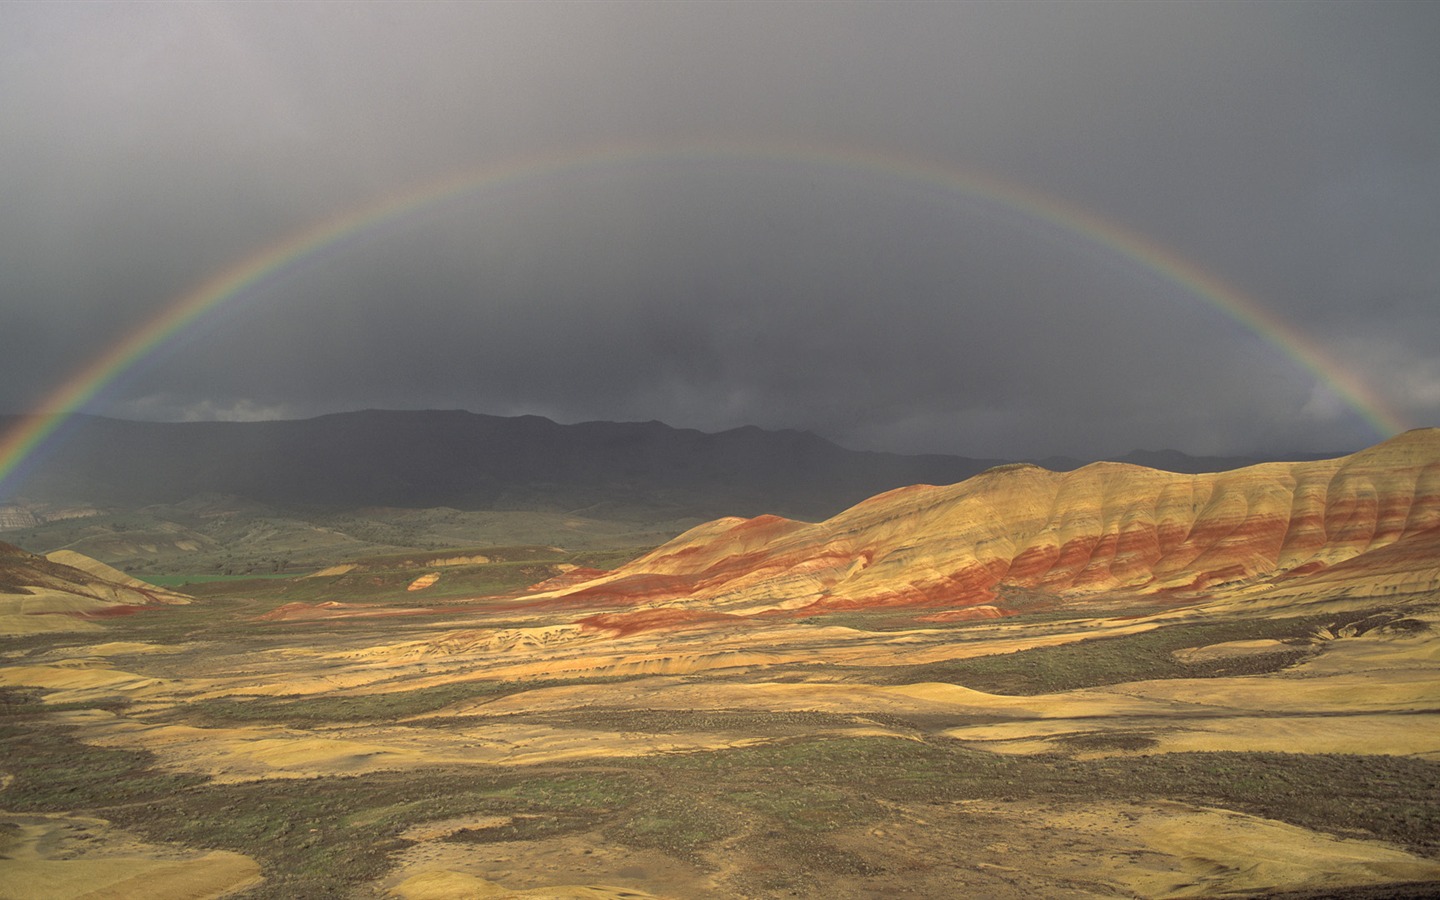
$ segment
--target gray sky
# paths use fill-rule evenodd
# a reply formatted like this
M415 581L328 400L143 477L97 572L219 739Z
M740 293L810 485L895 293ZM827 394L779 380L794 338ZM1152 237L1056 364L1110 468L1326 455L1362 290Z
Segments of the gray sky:
M809 429L854 448L981 455L1098 455L1165 446L1198 454L1353 449L1378 439L1372 424L1318 374L1195 292L1064 223L903 173L899 160L1005 181L1143 237L1234 288L1310 345L1330 374L1362 384L1374 412L1415 427L1440 423L1440 3L1066 3L0 4L0 411L22 411L212 276L307 228L457 174L508 165L532 175L433 204L340 244L225 302L102 391L86 411L149 419L293 417L360 408L456 408L558 419L649 420L714 431L743 424ZM586 152L622 143L644 152L602 162ZM533 160L590 159L568 169L534 171ZM697 153L694 149L756 147L758 155ZM834 165L844 155L879 165Z

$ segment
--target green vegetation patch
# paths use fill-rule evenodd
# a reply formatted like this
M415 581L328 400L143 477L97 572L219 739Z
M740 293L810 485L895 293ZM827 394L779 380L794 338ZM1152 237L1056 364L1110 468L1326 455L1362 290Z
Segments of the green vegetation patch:
M1375 836L1432 857L1440 856L1440 765L1407 757L1328 754L1216 753L1169 754L1094 763L1097 778L1114 778L1120 785L1151 784L1156 796L1207 802L1343 836Z
M525 681L467 681L394 692L339 695L268 697L251 699L217 698L191 702L164 713L167 717L206 724L227 724L260 722L303 726L330 723L370 722L390 721L437 711L454 704L477 699L491 699L541 688L581 684L602 684L633 680L643 675L599 676L594 678L544 679ZM443 727L453 722L448 718L418 723Z
M499 548L505 552L533 551L540 554L534 558L491 558L491 562L444 566L428 566L415 562L493 553L493 549L430 552L416 558L412 555L364 561L351 571L322 577L285 575L263 576L220 576L192 575L150 579L155 583L178 588L196 597L213 598L230 597L264 599L276 604L288 602L312 603L335 599L348 603L398 603L417 608L455 600L514 593L563 573L565 564L596 567L592 561L599 559L626 561L638 551L568 554L546 548ZM411 593L407 587L428 571L440 574L439 580L422 590Z
M17 812L85 810L162 800L206 780L200 776L158 772L150 768L154 757L148 752L94 747L75 741L66 728L34 721L0 721L0 769L14 778L0 794L0 807Z
M657 545L636 547L627 547L576 552L568 558L569 562L581 567L605 570L613 570L637 559L655 549Z
M1263 753L1187 753L1081 761L1060 757L1006 757L968 749L949 741L875 737L799 738L763 745L679 755L605 760L601 766L472 767L222 784L156 770L148 752L91 747L77 742L67 729L41 722L0 723L0 767L14 778L0 794L0 806L13 810L87 813L104 817L151 840L244 852L260 860L267 882L245 895L252 898L344 896L385 873L408 842L401 836L414 824L471 818L481 825L459 826L447 839L460 842L538 841L564 834L592 832L633 848L653 848L701 863L719 841L737 841L774 862L772 880L800 886L817 873L878 875L873 865L845 848L837 830L884 822L894 804L916 806L970 799L1044 802L1136 802L1171 799L1237 810L1339 835L1379 837L1440 858L1440 764L1407 758Z
M716 801L711 793L702 790L681 792L655 790L648 795L643 803L632 805L604 832L610 839L635 848L657 849L695 862L698 851L739 831L744 820L734 809Z
M592 827L593 823L587 817L572 815L526 815L516 816L501 824L475 828L462 828L448 836L446 840L463 843L490 843L529 840L538 840Z
M268 882L247 897L278 898L351 895L358 884L378 878L392 865L392 855L410 844L400 836L414 824L457 817L509 817L508 830L458 829L451 840L469 841L537 839L600 826L619 808L636 803L644 790L627 774L504 772L480 768L454 771L386 773L348 778L323 778L209 786L174 797L170 802L123 813L128 824L141 828L151 838L236 850L260 857Z
M210 724L263 723L306 725L330 723L386 721L435 711L455 703L483 697L496 697L526 689L513 683L476 681L443 685L398 692L336 696L270 697L254 699L219 698L193 701L166 714L186 721Z
M159 606L140 611L133 615L105 620L104 627L114 640L136 640L159 644L180 644L196 641L206 642L244 640L263 633L262 623L252 621L254 617L268 610L269 606L242 599L204 599L190 604Z
M746 789L724 794L725 802L762 814L789 833L802 832L822 832L864 821L874 820L881 815L881 810L872 800L835 785L767 784L765 789Z
M1087 639L1064 645L1035 648L1012 653L874 671L882 684L908 684L932 681L953 683L994 694L1030 695L1154 679L1222 677L1271 673L1303 661L1319 651L1310 641L1321 628L1337 633L1343 629L1386 627L1402 619L1398 614L1372 610L1340 615L1247 619L1236 621L1166 625L1140 633ZM1234 641L1265 639L1290 643L1282 650L1195 663L1181 662L1174 654L1178 650Z
M578 770L572 771L534 770L524 776L510 779L494 791L493 796L499 799L512 801L520 806L572 812L583 811L608 811L648 797L648 793L639 781L627 774Z
M707 786L716 796L765 814L784 828L795 826L787 794L821 797L825 810L817 818L824 829L871 821L878 813L874 800L906 803L963 800L1123 801L1173 799L1225 807L1340 835L1373 835L1433 856L1440 855L1440 764L1405 757L1224 752L1167 754L1082 761L1059 757L1008 757L937 742L881 737L848 737L794 741L683 756L643 759L637 765L686 774L687 783Z
M118 711L130 705L132 701L128 698L116 696L98 698L90 700L59 703L46 703L43 697L51 691L37 688L22 688L0 687L0 719L41 715L54 712L96 709L110 711Z
M587 706L579 709L541 715L523 715L527 720L540 721L555 727L590 728L619 732L658 734L706 732L745 732L774 736L808 734L816 731L855 727L874 724L875 718L810 711L782 711L727 709L646 709Z
M413 569L430 567L435 560L483 556L491 563L524 562L552 562L564 560L568 553L559 547L536 545L518 545L493 547L460 547L364 557L355 561L362 567L376 569Z
M465 815L513 817L517 830L539 838L563 830L598 827L630 807L643 806L649 790L630 773L520 772L480 768L462 770L382 773L367 776L276 780L223 785L211 784L204 777L156 771L150 752L92 747L75 740L68 728L27 722L24 728L0 722L0 769L14 777L0 794L0 805L13 811L64 812L98 815L154 841L231 850L258 858L267 883L245 894L251 898L349 896L359 884L381 876L392 864L391 855L409 844L399 836L413 824Z
M291 580L297 577L296 573L240 574L196 574L145 575L143 580L158 587L177 588L216 583L242 583Z
M1070 750L1083 752L1126 751L1137 751L1150 749L1159 745L1159 741L1149 732L1089 732L1085 733L1058 736L1052 739L1051 743L1065 747Z
M637 508L634 515L605 520L551 512L374 509L329 513L300 509L278 510L229 498L212 498L56 521L5 534L7 541L41 553L60 548L73 549L139 576L181 576L175 584L197 584L194 574L252 576L313 571L339 562L390 559L400 563L479 553L506 560L520 558L502 551L535 548L526 558L550 558L552 546L574 548L623 561L638 554L618 548L654 546L698 523L699 519L672 519L672 513L652 508Z

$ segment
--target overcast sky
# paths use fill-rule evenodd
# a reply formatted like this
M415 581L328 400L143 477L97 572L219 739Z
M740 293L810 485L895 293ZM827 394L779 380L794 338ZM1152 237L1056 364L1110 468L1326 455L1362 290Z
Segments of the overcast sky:
M1369 411L1416 427L1440 422L1440 3L1066 3L407 3L0 3L0 412L30 409L75 372L217 274L308 228L452 176L496 166L531 175L457 196L363 233L227 301L96 396L87 412L146 419L295 417L362 408L454 408L575 420L654 420L712 431L742 425L809 429L852 448L992 456L1100 455L1169 447L1197 454L1353 450L1382 436L1329 379L1351 379L1371 395ZM1202 296L1086 233L1007 202L913 176L918 164L978 184L997 179L1149 241L1233 288L1308 343L1327 371L1318 374ZM593 151L620 144L636 152L600 159ZM581 161L570 168L536 168L556 157Z

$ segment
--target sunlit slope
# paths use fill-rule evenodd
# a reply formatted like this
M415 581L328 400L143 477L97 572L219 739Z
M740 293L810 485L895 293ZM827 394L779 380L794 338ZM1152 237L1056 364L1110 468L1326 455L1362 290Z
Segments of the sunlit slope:
M122 613L139 607L191 602L186 596L141 582L97 561L70 551L58 551L47 556L33 554L0 541L0 634L84 629L86 619Z
M1009 593L1027 592L1066 597L1094 595L1299 590L1312 583L1331 589L1418 590L1440 585L1440 428L1411 431L1365 451L1334 460L1264 464L1222 473L1181 475L1120 463L1098 463L1064 474L1029 465L1002 466L953 486L910 486L873 497L818 525L771 517L717 520L698 527L611 574L554 595L631 604L662 603L741 611L788 609L808 612L877 606L951 606L987 616L1005 612Z

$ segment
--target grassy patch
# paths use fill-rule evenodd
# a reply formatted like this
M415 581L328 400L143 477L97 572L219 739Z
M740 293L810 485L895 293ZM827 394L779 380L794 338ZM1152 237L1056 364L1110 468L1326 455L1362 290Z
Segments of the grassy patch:
M129 616L106 620L105 627L114 640L134 640L162 644L179 644L193 641L244 640L262 633L261 625L250 620L270 607L246 600L206 599L189 604L153 607Z
M571 555L568 560L572 564L583 567L604 570L612 570L635 560L655 549L655 545L654 546L628 547L578 552Z
M493 791L488 797L491 808L545 811L512 815L508 822L491 826L461 829L447 838L452 841L479 843L541 839L558 834L595 828L619 810L647 805L638 801L649 796L641 784L632 778L620 774L577 773L526 778Z
M207 598L240 597L266 600L276 605L289 602L315 603L330 600L340 600L347 603L384 603L420 607L442 602L516 592L557 575L561 570L553 560L543 559L497 562L439 567L403 567L387 568L367 566L341 574L322 577L226 578L192 580L184 585L184 590L194 596ZM420 591L408 591L409 584L427 572L439 573L439 580Z
M491 843L526 840L538 840L591 827L593 823L587 817L570 815L525 815L512 817L509 821L496 825L474 828L462 828L448 836L446 840L462 843Z
M1136 751L1148 749L1158 746L1159 742L1153 735L1143 732L1092 732L1077 734L1056 736L1051 742L1075 751Z
M166 803L129 814L128 821L153 837L236 850L260 856L268 881L250 897L277 898L350 895L358 884L377 878L390 867L392 854L409 844L399 836L412 825L444 818L506 816L511 823L507 832L460 828L452 840L534 839L603 825L615 807L630 804L639 793L627 775L512 773L481 769L460 771L385 773L368 776L214 786L188 791Z
M96 709L110 711L117 711L128 707L132 701L124 697L104 697L91 700L60 703L46 703L43 698L49 691L33 688L20 688L0 687L0 719L40 715L55 712Z
M764 815L788 834L800 832L825 832L861 821L871 821L882 813L873 802L855 792L833 785L767 785L765 789L746 789L724 794L725 802Z
M93 516L50 522L6 534L5 540L41 553L64 547L92 556L133 574L157 575L294 573L360 559L423 560L492 550L522 550L528 546L546 553L551 545L602 552L628 546L652 546L685 530L700 520L673 520L671 512L650 508L607 520L556 513L516 511L463 511L441 508L420 510L374 509L330 513L292 509L284 511L216 497L215 501L112 511Z
M516 779L497 791L495 797L512 800L527 807L574 812L583 811L609 811L646 797L644 790L632 777L613 774L581 771L572 772L532 772L528 776Z
M788 797L797 793L822 798L825 811L816 815L825 829L869 822L878 814L875 799L906 803L972 799L1070 801L1078 802L1174 799L1235 809L1339 835L1372 835L1432 856L1440 855L1440 764L1403 757L1221 752L1172 754L1079 761L1057 757L1004 757L936 742L877 737L817 739L644 761L639 764L685 774L684 780L767 816L784 832L795 826Z
M55 811L84 810L161 800L205 780L200 776L161 773L150 768L153 758L148 752L93 747L74 740L66 728L30 721L20 723L0 722L0 768L14 778L0 795L0 805L12 811Z
M710 732L735 732L758 733L768 736L804 734L822 730L854 727L873 724L872 718L819 712L721 709L710 710L586 707L561 713L525 717L558 727L591 728L617 732L656 734Z
M219 698L195 701L174 709L169 715L192 722L208 724L262 723L305 725L329 723L384 721L431 712L462 701L484 697L496 697L526 689L511 682L492 682L479 681L443 685L400 692L341 696L269 697L254 699Z
M739 830L743 820L733 809L717 802L711 794L701 791L681 794L668 791L653 791L642 804L636 804L627 809L606 832L611 839L635 848L658 849L686 859L694 860L697 851Z
M146 575L143 580L150 584L160 587L173 588L216 583L282 581L304 576L292 572L287 573L251 574L164 574Z
M3 808L27 811L71 811L99 815L154 840L247 853L261 861L267 883L246 895L252 898L345 896L384 873L407 842L400 836L412 825L455 818L498 819L499 823L457 828L449 840L484 843L547 838L592 830L629 847L652 848L699 862L722 839L754 848L776 885L802 886L817 874L880 874L831 837L839 829L881 822L889 815L887 804L920 805L966 799L1060 802L1141 801L1164 798L1235 809L1335 834L1377 836L1440 857L1440 765L1408 758L1258 753L1191 753L1081 761L1057 757L1003 757L959 747L951 742L882 738L799 738L766 745L682 755L604 761L604 766L478 767L216 785L194 776L158 772L147 752L86 747L56 725L0 723L0 767L16 777L0 795Z
M1102 778L1113 774L1128 780L1152 781L1168 796L1218 802L1224 806L1344 836L1373 835L1433 857L1440 854L1440 765L1405 757L1263 753L1187 753L1138 758L1130 766L1102 765L1097 773Z
M490 563L503 563L520 561L537 562L551 562L563 560L568 556L565 550L556 547L536 545L519 545L494 547L459 547L440 550L431 550L421 553L413 552L370 556L355 560L361 567L370 569L423 568L429 567L434 561L453 558L484 556Z
M1064 623L1101 616L1108 618L1135 617L1159 614L1175 607L1162 603L1141 601L1131 597L1114 600L1095 598L1084 601L1062 600L1058 595L1000 586L996 606L1007 612L1001 620L983 618L933 622L918 621L932 614L954 612L955 607L904 607L835 611L796 620L804 624L835 625L879 633L915 630L963 630L1003 625Z
M932 664L879 670L882 683L905 684L929 681L950 682L986 692L1014 695L1029 695L1153 679L1215 677L1271 673L1295 664L1316 652L1309 641L1320 628L1338 632L1354 625L1380 627L1400 617L1368 611L1342 615L1250 619L1215 623L1193 623L1169 625L1136 634L1088 639L1069 644ZM1281 651L1186 664L1174 657L1175 650L1233 641L1262 639L1293 642Z
M268 881L245 896L255 898L348 896L357 885L383 875L391 863L391 855L408 844L398 836L409 826L426 821L464 815L513 817L517 830L536 837L604 824L618 811L637 806L646 789L627 773L454 771L382 773L365 777L297 779L216 785L199 776L170 774L154 770L152 753L92 747L76 741L65 728L28 723L24 728L0 723L0 769L14 777L0 794L4 808L16 811L76 812L101 816L155 841L231 850L258 858Z
M218 698L190 702L167 713L171 717L205 724L268 723L302 726L332 723L389 721L436 711L460 702L485 698L491 699L541 688L580 684L601 684L632 680L643 676L605 676L588 679L541 679L530 681L467 681L386 693L284 697L268 697L253 699ZM441 719L421 724L445 726L449 720Z

